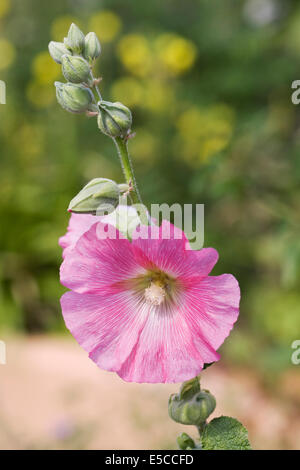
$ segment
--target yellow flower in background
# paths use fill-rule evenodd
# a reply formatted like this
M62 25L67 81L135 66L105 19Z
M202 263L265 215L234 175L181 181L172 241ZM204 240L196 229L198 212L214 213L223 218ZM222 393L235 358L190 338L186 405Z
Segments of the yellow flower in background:
M226 136L231 135L232 131L234 116L233 109L226 105L220 104L221 105L216 105L205 108L200 108L193 106L182 113L177 122L178 129L183 138L187 138L195 136L204 137L212 135L224 135Z
M224 136L214 136L216 137L211 137L203 140L202 146L201 148L200 159L205 162L206 161L212 156L226 148L229 142L229 139Z
M80 20L70 15L65 15L59 17L54 20L51 26L51 37L56 41L63 42L64 37L66 37L71 24L72 23L74 22L79 28L82 28Z
M168 113L173 111L175 98L174 95L174 91L170 83L165 83L161 81L150 79L145 85L145 92L144 107L154 112Z
M195 61L197 53L196 46L189 40L175 34L169 33L160 35L155 41L151 41L141 34L133 33L122 37L118 45L118 54L122 63L132 74L143 78L149 75L162 76L168 75L175 76L184 73L192 67Z
M156 80L150 79L143 82L133 77L123 77L114 82L111 89L111 93L113 100L121 102L130 107L138 106L151 111L164 113L173 112L174 98L174 90L169 84Z
M32 71L35 79L38 83L43 84L47 84L52 85L55 80L61 76L61 70L59 65L54 62L48 52L49 51L44 51L37 54L33 60L32 65Z
M0 38L0 70L3 70L11 66L14 61L16 57L16 51L14 46L11 42L4 38Z
M187 139L192 136L197 135L201 130L204 123L205 125L205 116L199 108L195 107L190 107L189 109L181 114L177 122L177 126L179 131L183 138Z
M89 25L88 29L96 33L100 40L100 42L109 42L113 40L119 33L121 29L122 25L120 17L113 12L108 10L104 10L97 13L93 14L89 21Z
M10 10L11 4L10 0L0 0L0 18L3 18L8 12Z
M114 82L111 88L111 94L114 101L119 101L123 103L127 106L132 107L139 105L143 102L144 92L143 86L140 81L132 77L122 77Z
M189 70L194 64L196 59L197 51L195 44L191 41L178 35L166 33L159 36L155 42L155 47L160 60L168 72L174 75L179 75Z
M151 71L153 67L153 61L149 43L147 39L143 35L139 34L130 34L122 37L118 45L118 54L122 63L132 74L140 77L144 77L148 75Z
M177 125L179 133L179 139L175 142L180 148L185 159L194 166L198 165L202 162L207 162L212 156L226 148L229 143L232 136L234 124L234 113L233 109L226 105L221 104L205 108L191 107L183 113L177 121Z
M40 108L44 108L49 106L55 99L55 90L53 85L52 87L47 84L42 84L35 81L31 81L28 85L26 90L26 94L27 98L35 107Z

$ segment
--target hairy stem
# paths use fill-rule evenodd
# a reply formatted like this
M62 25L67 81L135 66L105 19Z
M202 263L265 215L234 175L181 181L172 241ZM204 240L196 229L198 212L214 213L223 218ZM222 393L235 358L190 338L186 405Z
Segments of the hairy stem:
M127 183L130 188L130 196L133 204L138 205L139 210L139 214L141 218L142 223L146 225L150 225L150 218L147 209L143 204L137 185L130 156L128 150L127 138L117 137L113 139L116 146L125 178Z
M130 193L132 200L134 204L143 204L138 190L131 161L129 154L126 140L120 137L116 137L114 140L116 146L125 178L127 183L131 189Z
M94 86L100 101L102 101L102 96L100 92L99 87L95 84ZM91 77L93 81L94 83L95 81L95 80L94 76L92 72L92 69L90 72Z

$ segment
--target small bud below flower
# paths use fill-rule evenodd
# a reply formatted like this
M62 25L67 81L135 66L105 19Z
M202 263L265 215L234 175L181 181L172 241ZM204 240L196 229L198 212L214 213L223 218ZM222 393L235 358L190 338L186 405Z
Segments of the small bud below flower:
M98 58L101 52L101 46L99 40L97 36L94 32L89 32L85 37L85 42L83 54L86 60L87 60L91 63L94 60Z
M51 56L56 63L61 64L62 62L62 56L65 55L70 55L71 57L71 53L62 42L59 42L51 41L48 46L49 52Z
M179 447L179 449L183 450L187 450L188 448L193 449L195 448L195 443L193 439L187 434L185 433L181 433L177 438L177 443Z
M208 390L200 390L200 385L198 391L196 385L190 381L183 384L183 388L187 384L191 384L191 386L185 390L181 389L180 394L171 394L169 401L169 414L172 419L177 422L188 425L194 425L199 426L205 422L209 416L214 410L216 406L216 401L213 395Z
M83 33L79 28L78 26L73 23L72 23L69 29L68 33L67 38L64 39L65 45L72 50L72 52L79 54L83 51L85 42L85 37Z
M114 181L104 178L95 178L88 183L71 201L69 205L68 211L85 214L100 215L107 214L113 211L118 206L120 193L119 187Z
M75 83L79 83L86 82L89 77L90 73L90 69L89 65L86 60L79 56L64 55L62 58L62 71L65 78L70 82Z
M117 102L113 103L105 101L102 101L98 103L100 111L98 117L98 126L101 131L108 136L113 137L126 136L131 127L132 123L132 118L131 111L125 106L121 103Z
M78 84L68 83L55 82L57 99L60 105L65 109L70 112L75 113L81 113L87 111L91 105L93 99L93 95L91 91L86 87L82 85Z

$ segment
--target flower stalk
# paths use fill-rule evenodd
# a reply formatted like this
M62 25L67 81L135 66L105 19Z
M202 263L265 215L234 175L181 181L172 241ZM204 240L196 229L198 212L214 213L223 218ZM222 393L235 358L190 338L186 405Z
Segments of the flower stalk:
M125 179L130 189L130 196L134 204L143 204L137 185L131 160L128 149L128 142L127 138L117 137L113 139L117 149L118 154L122 168Z

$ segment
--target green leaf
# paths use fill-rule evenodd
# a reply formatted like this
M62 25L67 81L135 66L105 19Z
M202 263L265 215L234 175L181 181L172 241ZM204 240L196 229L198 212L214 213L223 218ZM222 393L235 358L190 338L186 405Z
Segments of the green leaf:
M248 439L248 432L244 426L237 420L230 417L222 416L212 420L205 428L202 437L202 446L203 450L252 450Z

